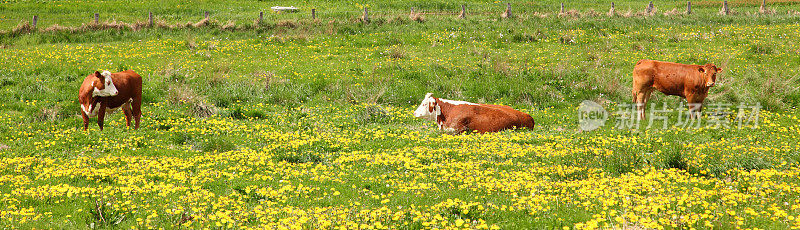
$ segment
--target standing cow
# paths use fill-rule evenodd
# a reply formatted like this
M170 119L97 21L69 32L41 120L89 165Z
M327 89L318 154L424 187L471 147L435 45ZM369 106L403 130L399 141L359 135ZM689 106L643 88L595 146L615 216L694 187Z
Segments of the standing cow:
M533 129L535 123L532 117L525 113L515 110L508 106L500 105L489 105L479 104L462 101L455 101L432 97L432 93L428 93L418 108L414 111L414 116L437 122L439 129L446 132L458 134L469 131L475 131L480 133L501 131L507 129L524 128Z
M690 111L694 111L689 115L693 119L699 115L703 101L707 97L710 87L714 86L716 79L716 75L723 70L712 64L700 65L692 65L650 60L640 60L633 69L633 101L636 105L638 113L638 119L643 120L645 117L645 107L652 91L655 89L667 95L672 95L679 96L686 99L689 105Z
M81 107L84 124L84 130L88 129L89 118L97 116L100 130L103 130L104 117L106 113L111 113L122 107L127 123L128 128L131 124L131 117L135 118L135 129L139 128L141 113L142 91L142 77L131 70L120 72L114 74L104 70L102 73L96 71L85 78L79 90L79 102Z

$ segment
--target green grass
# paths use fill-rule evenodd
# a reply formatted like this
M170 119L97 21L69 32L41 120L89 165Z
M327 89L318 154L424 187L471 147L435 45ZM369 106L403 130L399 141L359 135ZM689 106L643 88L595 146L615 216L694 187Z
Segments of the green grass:
M0 32L0 207L0 225L15 228L181 228L259 228L298 227L311 229L336 227L361 228L384 226L399 229L498 227L504 229L547 228L658 228L750 228L783 229L798 225L797 173L800 162L796 106L800 105L800 25L800 17L785 14L800 5L792 2L771 4L777 15L749 15L757 11L758 2L731 2L738 15L717 16L718 3L696 2L691 16L663 16L661 12L684 7L685 1L656 2L657 16L605 17L610 1L566 4L569 9L603 12L593 17L557 17L558 1L512 2L517 19L499 19L502 2L481 1L468 3L469 18L460 21L453 15L427 15L423 23L407 19L408 8L436 11L454 11L461 3L445 1L381 1L355 3L334 1L140 2L7 1L0 5L0 30L10 31L22 20L39 14L41 31L23 34ZM760 103L764 108L758 129L614 128L618 114L599 130L585 132L578 130L576 106L583 100L595 100L613 113L630 100L631 70L639 58L698 64L713 63L724 69L705 103L726 105L735 114L735 105ZM83 132L76 93L84 77L95 70L119 71L131 68L145 78L142 129L125 129L120 113L106 118L106 130ZM411 113L427 91L439 97L476 102L506 104L533 115L537 128L484 135L445 135L432 123L412 118ZM200 20L203 11L210 11L217 26L233 21L235 29L226 31L219 26L177 29L155 28L44 32L49 25L78 26L89 21L94 11L126 23L141 20L152 10L160 21L171 24ZM296 5L304 10L294 14L266 14L266 25L252 26L256 14L274 5ZM643 11L645 2L616 2L618 11ZM357 23L359 7L367 4L373 11L371 23ZM677 105L681 100L655 93L651 103ZM308 20L307 8L318 8L319 21ZM543 18L533 16L534 12L550 14ZM678 121L674 112L668 123Z

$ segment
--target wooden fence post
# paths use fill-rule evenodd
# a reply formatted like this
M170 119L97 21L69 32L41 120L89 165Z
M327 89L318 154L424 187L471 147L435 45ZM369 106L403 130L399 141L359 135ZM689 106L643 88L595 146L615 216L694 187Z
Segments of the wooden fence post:
M263 22L263 11L259 12L259 17L257 21L257 25L261 25Z
M361 19L362 19L363 22L369 22L368 8L365 7L364 10L364 12Z
M692 13L691 6L691 1L687 1L687 7L686 14L689 15Z
M149 27L152 27L154 24L153 16L152 12L149 12L148 15L148 23Z
M459 18L464 19L466 15L465 16L466 12L465 9L465 5L462 4L461 7L462 8L460 13L458 17Z
M724 2L723 0L723 4L722 13L724 15L729 15L730 11L728 5L727 0L725 0Z
M209 19L209 12L207 11L205 11L205 18L206 20Z
M36 15L34 15L32 21L32 25L34 29L37 27L38 20L38 16Z
M412 18L413 20L414 16L414 9L415 8L411 7L411 11L409 15L409 18Z
M560 12L561 14L565 13L565 9L563 1L560 6Z
M99 13L95 13L94 16L94 22L95 24L99 24Z
M610 16L614 16L615 14L615 3L613 2L611 2L611 7L608 14Z
M762 13L763 14L767 12L766 5L766 0L763 0L761 5L759 9L759 13Z
M316 18L316 14L315 12L316 10L312 8L311 11L312 20L315 20Z
M648 15L653 13L654 7L653 3L654 2L650 1L646 9L646 12Z
M503 18L512 18L513 16L511 10L511 4L509 3L507 3L507 7L505 11L501 16Z

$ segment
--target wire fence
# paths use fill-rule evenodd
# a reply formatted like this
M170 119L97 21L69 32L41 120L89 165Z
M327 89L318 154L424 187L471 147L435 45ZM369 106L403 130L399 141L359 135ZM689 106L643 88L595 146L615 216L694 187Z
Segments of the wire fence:
M144 12L140 9L124 14L81 13L86 16L57 14L28 15L25 19L19 16L11 17L0 16L0 31L14 27L14 23L30 22L34 28L50 25L72 25L88 23L113 22L146 22L150 24L157 23L176 23L196 21L206 18L210 19L240 23L244 22L286 20L319 19L328 19L379 18L408 16L441 17L473 16L482 17L487 16L520 17L533 16L537 17L556 16L582 17L595 16L616 16L623 15L626 10L631 17L631 11L636 12L635 16L655 16L661 14L679 15L698 14L696 10L692 11L692 1L681 4L664 4L664 9L673 9L658 12L651 1L636 8L629 4L625 6L617 6L612 2L604 7L597 4L583 3L566 3L546 5L535 5L531 3L485 6L487 5L463 5L459 8L436 8L412 7L408 9L388 8L377 10L366 8L359 10L334 10L304 9L291 12L273 11L269 9L246 9L242 11L213 11L191 10L184 13L165 13L166 9L157 9L156 13L150 12ZM780 5L786 12L779 12L767 6L766 1L762 1L761 5L747 15L760 15L769 14L774 15L787 14L791 16L800 16L800 11L788 8L786 4ZM729 5L727 1L723 1L718 12L712 12L721 15L728 15L741 14L742 12L734 10L733 4ZM706 10L710 4L706 2L701 2ZM737 7L744 8L751 5L737 4Z

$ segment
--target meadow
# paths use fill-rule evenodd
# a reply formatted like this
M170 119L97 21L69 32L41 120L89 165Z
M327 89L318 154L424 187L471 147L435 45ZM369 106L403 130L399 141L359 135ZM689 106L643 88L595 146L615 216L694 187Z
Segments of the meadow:
M461 3L442 1L230 1L65 1L0 1L0 215L0 227L15 229L180 229L650 229L800 228L800 128L797 107L800 103L800 16L787 13L800 7L795 1L769 1L774 13L757 14L759 1L730 1L735 15L718 15L719 2L695 2L692 15L663 14L686 6L684 1L657 2L655 15L637 15L647 3L636 1L615 1L619 15L605 16L611 1L568 3L571 14L558 16L558 1L511 1L516 18L500 19L505 2L469 1L466 20L451 14L424 14L424 19L409 19L409 7L431 12L457 12ZM724 69L705 103L722 105L728 127L645 127L633 128L615 127L623 118L618 108L631 100L631 70L640 58L697 64L714 63ZM509 105L534 116L537 128L488 134L447 135L438 131L434 123L413 118L412 113L427 91L443 98ZM104 132L91 123L89 132L83 132L76 91L85 76L96 70L120 71L131 68L145 78L142 128L128 130L120 112L107 117ZM152 11L163 25L201 21L204 10L212 13L211 27L173 28L46 30L50 26L77 27L88 22L96 11L104 21L136 22ZM579 130L577 105L585 100L596 101L612 113L607 124L595 131ZM739 104L762 105L758 123L736 127ZM31 33L14 33L14 27L38 14L40 29ZM301 12L276 14L266 12L273 5L301 6ZM677 105L680 99L655 93L651 103ZM364 6L374 9L370 23L357 21ZM309 20L307 8L318 8L318 20ZM259 11L265 11L264 24L252 24ZM672 115L667 122L674 124L679 117Z

